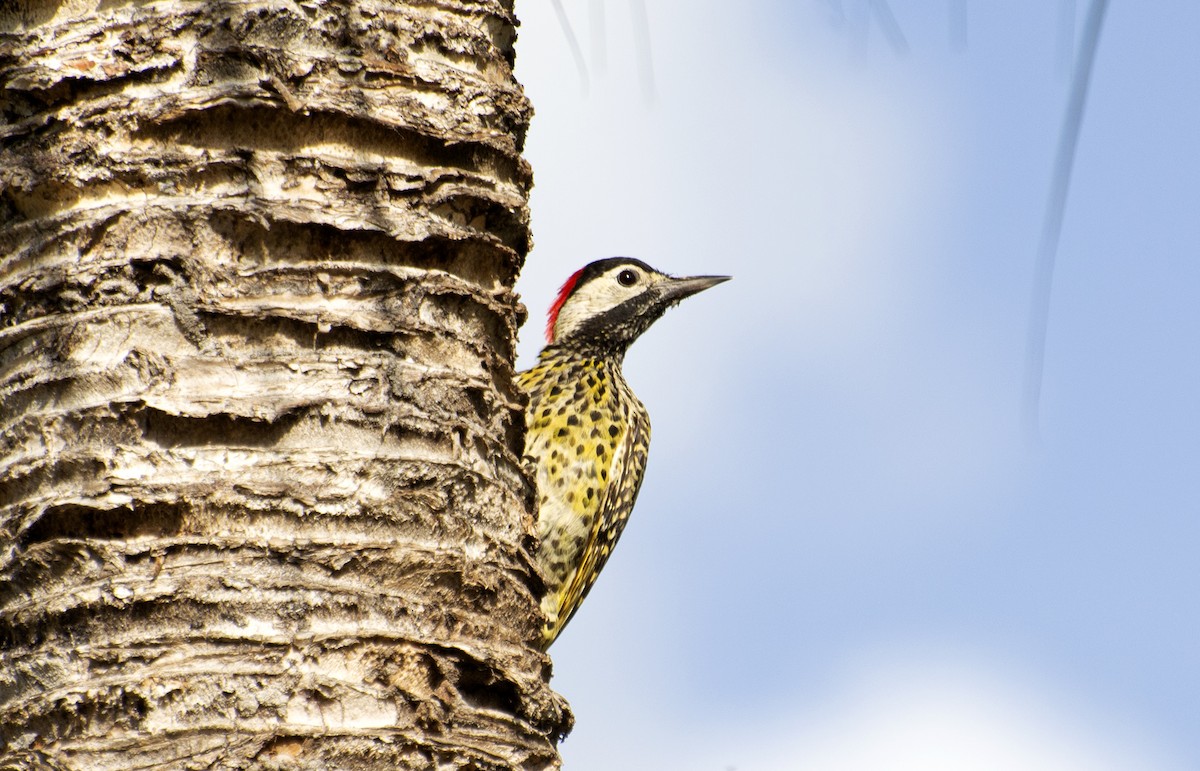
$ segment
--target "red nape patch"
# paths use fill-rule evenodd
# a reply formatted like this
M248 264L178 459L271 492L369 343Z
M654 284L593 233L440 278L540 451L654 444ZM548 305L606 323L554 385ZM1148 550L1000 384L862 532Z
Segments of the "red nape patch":
M583 270L584 269L580 269L570 276L560 288L557 298L548 311L548 318L545 333L547 342L550 343L554 342L554 332L560 311L566 300L572 292Z

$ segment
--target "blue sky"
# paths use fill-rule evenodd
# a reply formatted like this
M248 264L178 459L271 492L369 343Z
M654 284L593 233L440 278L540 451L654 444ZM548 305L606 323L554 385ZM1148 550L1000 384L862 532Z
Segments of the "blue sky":
M1180 769L1200 768L1200 301L1200 3L1111 4L1101 41L1058 254L1049 327L1039 442L1023 433L1020 403L1035 255L1069 80L1062 58L1061 7L1076 5L1079 32L1086 2L968 3L966 48L952 44L947 0L890 3L908 50L898 56L861 0L647 0L654 92L645 90L629 3L563 0L590 66L585 89L549 1L522 0L517 71L537 109L526 150L537 180L532 202L535 246L518 287L532 314L519 349L524 367L536 356L545 309L565 276L590 259L628 253L672 273L730 273L735 279L672 310L630 353L625 373L653 414L654 438L647 477L633 520L595 590L555 647L555 687L572 701L579 723L561 749L570 770L611 769ZM594 35L594 7L604 6L604 35Z

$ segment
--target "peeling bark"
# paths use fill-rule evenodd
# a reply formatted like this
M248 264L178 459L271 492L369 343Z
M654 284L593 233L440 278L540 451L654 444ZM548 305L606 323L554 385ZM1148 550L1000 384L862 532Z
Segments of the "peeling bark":
M152 768L557 769L556 739L570 726L566 705L548 688L549 660L537 650L539 580L531 563L531 483L521 470L521 397L513 382L514 340L523 312L511 288L529 247L527 198L532 176L520 153L531 109L511 73L515 28L510 0L137 2L25 2L0 4L0 697L0 768Z

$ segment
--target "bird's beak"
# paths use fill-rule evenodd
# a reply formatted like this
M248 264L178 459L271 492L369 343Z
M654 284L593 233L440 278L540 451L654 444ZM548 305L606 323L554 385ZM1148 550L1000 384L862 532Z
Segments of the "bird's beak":
M661 286L663 301L674 304L690 296L721 283L730 280L731 276L696 276L694 277L673 277L664 282Z

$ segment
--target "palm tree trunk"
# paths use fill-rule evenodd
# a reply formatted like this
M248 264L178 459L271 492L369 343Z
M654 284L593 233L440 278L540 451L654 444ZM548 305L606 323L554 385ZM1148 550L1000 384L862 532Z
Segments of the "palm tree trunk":
M548 683L549 660L536 650L538 582L529 559L531 487L521 468L521 398L513 382L514 339L523 311L511 289L529 246L527 197L532 175L519 154L531 110L512 75L514 28L511 0L446 0L408 3L289 0L67 4L27 0L0 13L0 768L557 769L556 741L571 717Z

